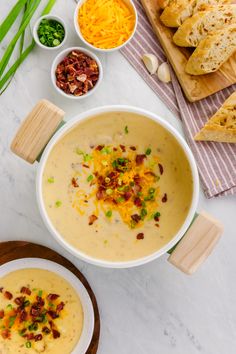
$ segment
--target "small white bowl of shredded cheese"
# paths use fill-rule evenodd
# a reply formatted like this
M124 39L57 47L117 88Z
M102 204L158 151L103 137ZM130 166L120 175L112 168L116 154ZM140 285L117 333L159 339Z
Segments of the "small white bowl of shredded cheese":
M130 42L134 35L137 27L138 17L135 6L132 0L109 0L105 2L98 0L79 0L74 15L74 24L76 32L82 42L92 49L102 52L112 52L120 49Z

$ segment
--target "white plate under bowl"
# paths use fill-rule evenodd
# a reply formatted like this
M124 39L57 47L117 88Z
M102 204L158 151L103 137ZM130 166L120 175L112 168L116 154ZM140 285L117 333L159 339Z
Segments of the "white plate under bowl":
M71 272L67 269L57 263L47 260L39 258L25 258L16 260L6 263L0 267L0 278L3 277L12 272L23 269L31 269L33 268L47 270L52 272L63 278L70 283L78 295L81 301L82 306L84 315L84 323L82 333L78 343L71 354L84 354L87 350L91 342L94 330L94 312L92 303L89 295L86 289L79 279Z

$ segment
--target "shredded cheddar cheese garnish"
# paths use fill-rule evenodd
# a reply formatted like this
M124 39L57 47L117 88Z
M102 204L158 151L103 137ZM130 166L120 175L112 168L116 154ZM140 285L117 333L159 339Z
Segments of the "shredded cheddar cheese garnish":
M86 0L80 9L78 19L81 32L86 41L98 48L109 49L117 47L126 42L133 32L135 24L135 16L131 8L122 0Z
M151 149L147 149L145 154L138 154L135 147L131 147L122 145L117 146L107 145L99 145L92 149L91 158L88 163L89 170L86 169L87 175L85 179L89 185L89 189L86 192L79 188L74 195L72 206L78 211L80 215L84 214L84 209L89 200L93 200L95 209L90 219L90 226L99 218L100 211L111 221L113 217L113 212L117 212L120 216L123 222L132 228L140 227L145 222L153 219L155 222L159 221L160 213L157 211L160 198L160 193L159 182L160 176L163 172L163 168L160 164L158 157L151 153ZM73 186L75 185L73 176Z

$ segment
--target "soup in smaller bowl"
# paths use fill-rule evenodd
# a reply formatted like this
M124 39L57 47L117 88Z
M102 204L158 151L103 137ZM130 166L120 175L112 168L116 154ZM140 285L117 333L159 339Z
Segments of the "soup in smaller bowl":
M75 290L69 282L54 272L45 269L27 268L12 271L0 278L0 352L6 354L27 354L35 353L56 354L60 353L63 347L63 354L71 354L76 347L82 334L84 323L84 314L82 304L80 298Z

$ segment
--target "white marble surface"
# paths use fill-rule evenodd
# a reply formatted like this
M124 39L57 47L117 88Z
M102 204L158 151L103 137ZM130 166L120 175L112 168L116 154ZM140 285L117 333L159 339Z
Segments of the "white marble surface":
M184 275L167 263L165 256L147 265L135 269L123 270L101 269L76 260L55 243L41 220L35 198L35 172L37 165L32 166L13 156L9 149L10 143L22 119L39 99L46 98L58 105L67 112L66 118L70 120L75 114L96 106L108 104L129 104L145 108L159 114L181 131L180 124L138 75L125 59L118 53L100 56L105 70L104 81L94 96L80 102L74 102L60 97L53 89L50 81L49 70L55 53L48 53L37 48L19 70L8 90L0 98L0 117L1 121L0 142L0 240L28 240L46 245L56 250L73 261L88 279L96 294L101 314L101 334L99 354L236 354L236 233L235 228L236 206L236 197L206 200L201 193L199 209L204 208L223 221L225 228L224 235L214 252L199 271L192 278ZM58 0L54 12L64 17L70 29L67 45L78 45L79 42L73 29L72 17L75 4L73 0ZM0 19L4 16L15 0L0 2Z

